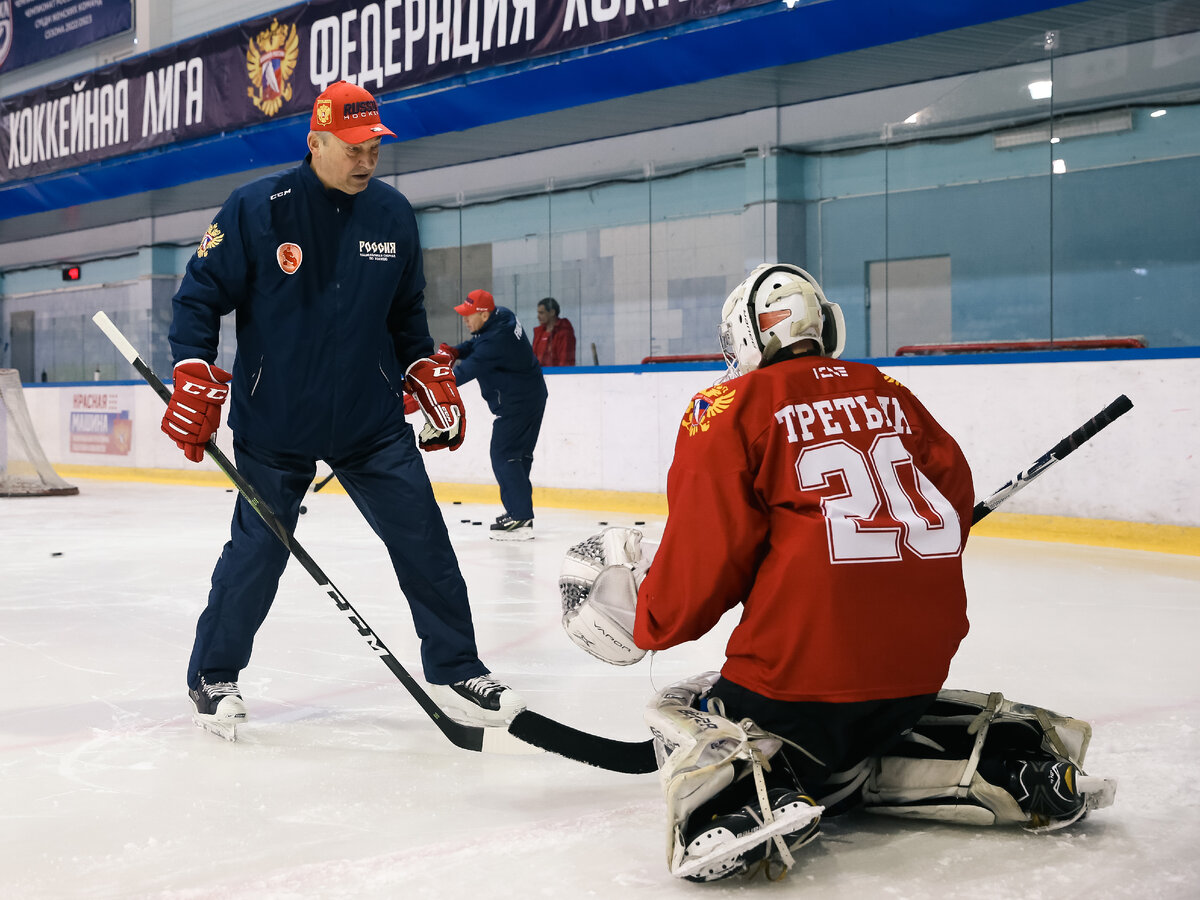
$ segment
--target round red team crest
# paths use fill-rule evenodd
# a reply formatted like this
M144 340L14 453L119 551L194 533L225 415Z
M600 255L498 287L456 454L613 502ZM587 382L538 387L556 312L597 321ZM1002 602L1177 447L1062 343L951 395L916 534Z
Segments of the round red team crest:
M290 275L296 272L302 263L302 250L297 244L288 242L280 245L277 249L277 260L280 267L284 273Z

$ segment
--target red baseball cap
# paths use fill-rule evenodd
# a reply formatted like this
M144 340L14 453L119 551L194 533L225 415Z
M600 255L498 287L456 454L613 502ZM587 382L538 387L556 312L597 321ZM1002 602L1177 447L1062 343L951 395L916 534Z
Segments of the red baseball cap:
M388 136L397 137L394 133L381 123L376 100L368 90L345 81L339 81L330 86L316 99L311 118L310 131L330 132L346 143L358 144L376 137Z
M455 311L462 316L467 316L482 311L494 311L495 307L493 295L487 290L477 289L468 293L466 301L454 307Z

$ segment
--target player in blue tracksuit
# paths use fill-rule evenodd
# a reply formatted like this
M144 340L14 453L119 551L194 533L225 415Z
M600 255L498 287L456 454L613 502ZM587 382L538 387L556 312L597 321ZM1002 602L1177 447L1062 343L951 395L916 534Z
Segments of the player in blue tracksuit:
M433 350L423 300L424 279L416 218L404 195L372 178L383 128L373 96L360 87L340 81L315 102L305 162L235 189L207 230L176 294L169 337L175 362L175 388L162 428L194 462L203 458L203 445L217 427L225 394L229 392L236 464L289 531L295 528L302 498L313 479L317 460L325 460L388 550L401 588L410 605L431 696L455 719L493 725L509 720L523 706L517 694L490 677L477 652L467 590L403 407L402 389L411 391L434 426L422 449L457 448L465 431L461 405L449 367L428 358ZM253 639L272 605L289 553L243 497L238 499L229 540L214 570L207 607L200 616L187 676L197 724L232 740L246 715L236 680L250 658ZM221 315L236 313L237 353L231 377L211 363L216 359Z
M490 452L493 470L499 486L504 513L491 525L490 537L503 540L526 540L532 538L533 512L530 473L547 397L545 380L527 334L511 310L495 306L493 295L484 290L474 290L454 310L464 317L472 334L470 339L454 347L443 344L441 349L457 360L455 370L458 385L477 379L483 397L494 415Z

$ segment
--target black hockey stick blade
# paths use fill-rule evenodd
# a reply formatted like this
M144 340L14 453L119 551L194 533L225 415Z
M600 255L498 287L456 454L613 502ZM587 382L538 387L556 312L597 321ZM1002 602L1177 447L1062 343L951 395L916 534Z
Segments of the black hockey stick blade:
M658 771L652 740L634 742L620 741L583 732L527 709L518 714L509 726L508 732L522 741L561 756L606 770L630 774L644 774Z
M1109 404L1095 416L1060 441L1052 448L1040 457L1028 468L987 498L976 504L973 513L972 524L976 524L1023 487L1042 474L1051 466L1064 458L1133 407L1132 401L1123 393Z
M331 480L335 477L335 473L330 472L330 474L313 486L312 491L314 494L320 491L329 484Z
M457 746L466 750L514 754L540 753L540 748L518 739L502 728L465 725L451 720L395 657L352 605L287 529L253 487L218 447L213 439L205 444L205 450L221 470L233 483L243 497L302 566L334 602L369 645L448 739ZM172 394L105 313L99 312L92 318L114 345L164 402L169 402Z

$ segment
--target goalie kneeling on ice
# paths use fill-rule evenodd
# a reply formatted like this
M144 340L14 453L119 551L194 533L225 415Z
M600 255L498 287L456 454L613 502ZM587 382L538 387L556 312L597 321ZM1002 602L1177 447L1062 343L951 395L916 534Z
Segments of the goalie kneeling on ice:
M641 530L614 526L571 547L567 552L560 573L559 583L563 609L562 626L573 642L600 660L615 665L631 665L641 660L646 652L635 645L632 635L634 625L638 587L648 571L656 544L644 544Z

